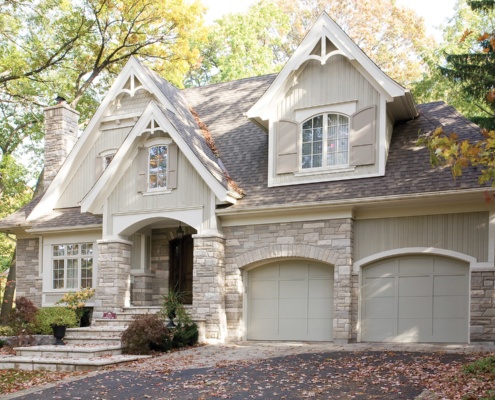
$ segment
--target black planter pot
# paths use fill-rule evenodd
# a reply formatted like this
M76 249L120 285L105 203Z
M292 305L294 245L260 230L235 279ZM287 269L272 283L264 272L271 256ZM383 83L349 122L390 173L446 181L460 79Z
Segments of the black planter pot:
M56 339L54 345L65 345L65 344L62 339L65 337L66 330L66 326L64 325L52 325L53 333L53 335L55 338Z

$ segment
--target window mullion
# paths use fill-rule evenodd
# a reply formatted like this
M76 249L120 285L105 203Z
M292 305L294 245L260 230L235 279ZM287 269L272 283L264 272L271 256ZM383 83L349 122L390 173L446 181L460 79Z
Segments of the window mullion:
M327 134L328 128L328 119L327 114L323 114L323 132L322 137L323 135L323 140L322 147L323 145L322 158L322 166L325 167L327 166L327 140L328 132Z

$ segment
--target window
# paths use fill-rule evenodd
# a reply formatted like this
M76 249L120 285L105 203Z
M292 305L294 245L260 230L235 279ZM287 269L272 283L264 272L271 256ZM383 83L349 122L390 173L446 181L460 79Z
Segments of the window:
M109 165L113 159L115 155L116 154L111 154L104 156L104 160L103 158L104 164L104 170L106 170L106 169Z
M166 145L159 145L148 148L148 189L162 189L167 187L167 151L168 149Z
M349 153L349 119L346 115L331 113L324 113L311 118L305 121L302 126L302 150L301 154L302 158L302 169L338 166L343 165L348 165Z
M93 286L93 243L83 243L77 244L52 245L53 289L79 289Z

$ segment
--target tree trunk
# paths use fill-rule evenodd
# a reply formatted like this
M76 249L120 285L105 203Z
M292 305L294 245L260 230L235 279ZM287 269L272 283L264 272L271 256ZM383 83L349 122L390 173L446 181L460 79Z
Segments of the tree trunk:
M8 325L9 321L10 314L13 306L14 296L16 285L16 252L14 251L13 257L11 262L8 276L4 294L3 301L1 306L0 319L0 325Z

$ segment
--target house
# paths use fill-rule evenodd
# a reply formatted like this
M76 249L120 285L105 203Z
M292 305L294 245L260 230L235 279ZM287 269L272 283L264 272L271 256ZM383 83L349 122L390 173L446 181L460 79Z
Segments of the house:
M128 61L79 139L77 131L78 113L63 103L46 109L45 192L26 207L0 222L0 230L17 234L17 295L30 297L38 306L51 306L67 291L89 286L95 287L94 317L122 308L159 305L170 286L190 293L186 299L194 319L201 322L207 340L282 340L396 342L447 342L495 341L495 215L493 205L487 204L474 167L454 181L448 169L431 168L427 150L416 145L417 135L441 126L466 138L477 134L479 129L443 102L416 105L410 92L384 74L326 14L322 14L280 73L180 91L133 58Z

